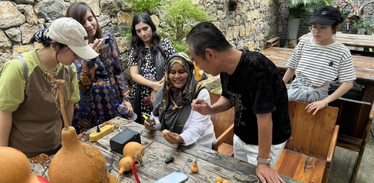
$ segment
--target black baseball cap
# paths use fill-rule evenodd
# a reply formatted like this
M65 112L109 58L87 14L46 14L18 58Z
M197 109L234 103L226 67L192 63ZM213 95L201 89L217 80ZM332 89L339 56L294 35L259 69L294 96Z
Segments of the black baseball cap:
M326 6L318 10L315 14L312 20L309 21L309 24L315 23L319 23L325 25L331 25L335 23L336 22L340 23L342 22L342 18L339 9L330 6Z

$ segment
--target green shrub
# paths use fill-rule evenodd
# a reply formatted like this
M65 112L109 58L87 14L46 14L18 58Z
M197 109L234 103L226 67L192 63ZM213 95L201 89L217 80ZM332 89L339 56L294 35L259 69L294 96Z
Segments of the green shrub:
M131 8L134 13L138 14L143 12L147 12L148 14L152 14L156 8L157 8L161 5L161 1L163 0L122 0L125 2L131 4Z
M209 21L211 19L208 14L204 8L198 5L194 5L190 0L177 0L173 1L166 1L171 3L165 3L165 8L166 14L165 12L164 18L165 22L169 24L172 28L167 30L169 35L175 37L175 41L181 41L185 37L192 27L192 24L195 20L196 22Z

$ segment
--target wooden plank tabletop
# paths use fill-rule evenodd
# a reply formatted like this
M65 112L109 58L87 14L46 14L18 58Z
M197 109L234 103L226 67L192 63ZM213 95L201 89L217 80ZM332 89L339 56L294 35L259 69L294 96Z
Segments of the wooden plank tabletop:
M215 182L215 178L219 176L231 182L259 182L255 174L256 166L222 154L215 151L199 145L193 145L185 147L177 146L170 144L162 138L162 133L158 131L149 131L145 129L143 125L138 124L122 118L115 118L110 121L118 127L112 132L95 142L89 143L88 138L89 131L85 134L80 135L80 140L93 145L99 149L106 159L108 169L112 169L110 173L116 176L119 169L118 162L124 156L110 150L109 140L126 127L141 134L142 145L145 146L153 140L156 141L150 145L145 151L142 164L137 167L137 173L142 183L153 182L177 170L179 170L188 176L187 182ZM30 159L32 171L34 173L48 178L48 162L40 162ZM120 182L136 182L131 171L124 174L119 178ZM190 167L196 158L199 169L199 173L191 173ZM299 182L288 177L281 175L286 182L294 183ZM175 158L172 163L166 164L164 161L171 156ZM244 179L248 181L239 181Z
M352 55L355 70L358 84L359 83L366 84L374 84L374 57L362 56ZM274 62L274 63L278 68L281 72L285 72L287 69L286 64L288 60L291 56L293 52L293 49L287 48L275 47L271 47L273 48L268 48L259 52L263 54L272 61Z
M370 48L374 48L374 36L372 35L364 35L354 34L350 34L339 32L337 32L334 39L339 42L347 46L364 47ZM311 36L311 33L307 33L309 34L305 34L299 38L299 40L307 36Z

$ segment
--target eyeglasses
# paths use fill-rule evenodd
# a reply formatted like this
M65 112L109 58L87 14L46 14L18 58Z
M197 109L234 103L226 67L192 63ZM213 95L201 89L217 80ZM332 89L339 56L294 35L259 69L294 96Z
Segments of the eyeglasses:
M329 28L327 27L323 27L319 28L311 26L310 25L309 30L312 32L318 32L323 33Z

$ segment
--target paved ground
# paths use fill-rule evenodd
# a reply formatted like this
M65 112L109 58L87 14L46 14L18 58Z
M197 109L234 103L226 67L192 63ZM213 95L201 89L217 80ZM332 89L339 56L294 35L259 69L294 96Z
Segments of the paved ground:
M348 183L350 180L355 161L356 161L358 153L357 152L338 147L337 148L334 157L333 162L332 169L330 174L329 183ZM363 157L356 180L356 183L374 183L374 140L372 134L369 134L369 138L366 145ZM374 132L374 125L371 126L372 132Z

